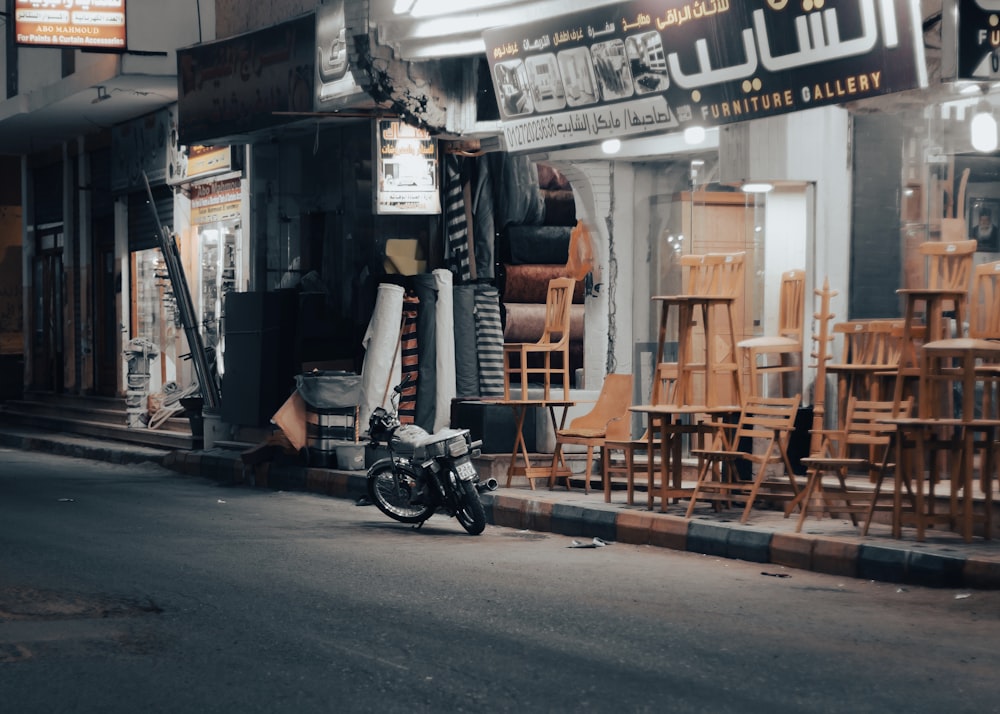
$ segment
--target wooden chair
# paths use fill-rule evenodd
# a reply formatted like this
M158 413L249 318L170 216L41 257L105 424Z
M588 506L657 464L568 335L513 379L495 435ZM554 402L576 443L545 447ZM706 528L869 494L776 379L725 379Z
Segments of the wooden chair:
M571 473L565 461L563 447L567 445L577 445L586 447L587 456L584 471L585 492L589 494L594 448L603 449L610 423L617 421L626 421L629 416L628 408L631 403L633 378L631 374L609 374L605 380L598 398L590 412L574 418L566 428L557 430L555 434L555 444L550 481L550 488L555 485L558 479L564 479L569 490ZM605 460L601 458L601 473L606 502L610 502L610 481L604 467Z
M614 420L608 426L607 434L602 451L602 473L609 484L616 479L624 479L626 484L626 498L629 505L634 504L635 479L635 466L637 458L643 459L654 458L659 451L660 443L658 438L653 440L654 453L651 457L648 453L648 431L637 439L632 439L631 420L627 418L622 420ZM676 363L660 363L657 368L652 387L650 404L670 403L674 398L674 391L677 385ZM658 487L658 483L646 484L652 490ZM617 452L621 452L620 461L616 457ZM653 473L660 473L657 468Z
M793 429L801 397L764 397L751 395L746 398L737 424L715 423L718 432L711 449L692 449L691 454L702 460L698 475L698 480L685 515L690 519L699 500L711 500L717 507L723 502L728 503L737 499L746 500L740 523L746 523L757 496L792 498L800 491L786 449ZM739 480L736 463L742 459L756 466L756 473L750 481ZM783 483L767 480L769 467L774 464L782 464L788 481L789 491ZM745 450L740 447L741 443L751 445ZM754 448L755 441L761 448Z
M841 361L827 364L827 372L837 375L837 405L838 423L843 429L849 398L854 395L862 400L879 400L891 391L892 385L899 362L902 334L902 320L893 319L859 320L836 323L833 327L834 334L842 337Z
M545 401L550 399L552 377L557 375L561 377L563 388L563 398L568 400L570 387L569 347L570 337L570 318L575 280L569 277L551 278L548 286L544 329L539 341L532 343L505 343L503 347L504 371L504 399L509 401L511 397L510 385L512 374L518 375L520 379L522 400L527 400L529 377L539 374L543 380ZM518 356L519 362L515 368L512 364L512 356ZM541 356L541 366L530 358ZM557 358L558 364L553 364L553 357Z
M801 371L801 364L788 359L802 354L803 347L805 296L805 270L790 270L782 274L779 297L778 329L777 334L756 337L740 341L737 346L742 353L749 368L749 383L746 394L760 394L764 393L763 382L768 376L776 374L782 376ZM768 356L777 356L777 364L771 364L768 360ZM783 395L787 392L779 379L780 390L779 394ZM789 388L788 394L796 390Z
M970 317L968 337L976 339L1000 340L1000 260L976 266L974 270L972 290L970 296Z
M909 417L912 407L912 399L907 399L897 407L891 399L874 401L863 400L851 395L848 403L844 429L821 432L821 446L819 452L801 460L807 468L807 481L800 500L801 506L796 532L800 531L810 511L818 511L819 518L824 513L848 514L853 524L858 526L858 514L868 514L877 506L878 490L848 484L849 476L867 476L866 482L880 484L884 471L894 469L894 464L889 462L889 451L896 425L883 422L886 418ZM836 476L836 482L823 484L823 476Z

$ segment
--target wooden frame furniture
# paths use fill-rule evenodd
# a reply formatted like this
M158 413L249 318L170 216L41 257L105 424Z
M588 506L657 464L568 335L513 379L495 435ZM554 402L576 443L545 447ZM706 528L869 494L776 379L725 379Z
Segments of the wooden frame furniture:
M860 475L867 476L867 481L878 484L881 480L883 471L892 469L896 466L889 461L893 435L897 427L885 420L897 417L909 417L912 405L910 398L897 407L892 400L864 401L852 395L849 400L843 429L822 432L822 442L819 452L801 460L807 468L807 481L800 499L801 509L795 532L800 532L809 512L818 509L820 518L824 513L849 515L853 524L858 526L858 513L868 517L876 504L879 492L870 488L850 487L847 477ZM823 475L836 476L836 482L824 484Z
M520 400L528 400L529 376L542 375L544 390L543 400L550 400L552 376L559 375L562 380L564 401L569 399L570 383L569 351L570 333L570 319L574 288L576 282L572 277L552 278L548 286L544 330L540 339L533 343L504 343L503 348L504 372L504 400L511 400L511 377L515 374L519 377L521 388ZM541 355L542 365L528 364L531 357ZM519 361L516 369L511 362L515 355ZM553 356L558 357L559 365L553 365Z
M777 334L756 337L740 341L737 346L742 353L749 370L748 387L745 392L749 394L764 394L763 383L768 376L776 374L782 377L798 372L801 376L801 361L797 364L787 359L798 355L800 360L803 348L805 297L805 270L790 270L782 274L779 295L779 314ZM780 379L780 395L802 390L785 389ZM777 356L777 364L769 363L768 356Z
M721 502L729 503L735 499L744 500L745 504L740 522L746 523L755 501L767 481L768 467L774 464L782 465L790 487L790 494L767 489L766 496L793 498L800 492L787 452L788 441L793 430L801 396L774 398L755 396L748 397L739 415L738 423L713 422L717 432L712 448L692 450L691 454L702 460L697 481L685 516L692 517L698 500L710 500L718 507ZM739 480L736 462L745 460L758 467L751 481ZM755 441L763 448L752 448ZM744 444L750 445L745 449L740 447Z
M978 265L974 267L972 288L970 296L968 337L978 339L1000 340L1000 260Z
M560 479L565 479L566 488L570 488L571 473L565 460L563 449L565 445L585 445L587 455L584 470L584 484L585 494L590 492L591 470L595 448L601 450L601 476L606 502L610 502L610 480L605 468L606 461L603 457L604 445L611 422L627 420L632 396L633 378L631 374L608 374L598 397L591 411L572 420L566 428L556 430L550 482L550 489Z

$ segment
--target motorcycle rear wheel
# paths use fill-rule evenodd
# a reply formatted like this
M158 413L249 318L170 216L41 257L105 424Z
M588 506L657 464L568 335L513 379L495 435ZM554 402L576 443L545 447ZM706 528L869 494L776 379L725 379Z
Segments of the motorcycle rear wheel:
M474 483L464 480L461 484L463 491L463 505L456 515L457 520L470 535L479 535L484 531L486 524L485 510Z
M368 491L370 499L381 512L393 519L405 523L422 523L432 516L434 511L433 506L422 504L411 504L410 498L416 485L416 476L409 467L397 466L394 470L391 464L386 463L372 472L368 478Z

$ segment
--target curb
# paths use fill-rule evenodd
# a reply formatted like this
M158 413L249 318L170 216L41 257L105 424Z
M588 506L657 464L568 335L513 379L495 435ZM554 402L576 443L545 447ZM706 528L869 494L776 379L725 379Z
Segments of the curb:
M735 523L720 523L644 511L624 511L611 508L602 502L589 506L559 503L535 495L495 491L482 494L488 522L495 526L664 548L847 577L942 588L1000 589L1000 562L982 558L919 552L890 545L857 543L797 533L774 533ZM365 471L347 472L270 461L244 469L238 453L221 448L202 451L165 451L122 444L97 446L83 439L0 432L0 446L122 464L152 462L176 472L228 484L275 490L300 491L356 500L368 494Z

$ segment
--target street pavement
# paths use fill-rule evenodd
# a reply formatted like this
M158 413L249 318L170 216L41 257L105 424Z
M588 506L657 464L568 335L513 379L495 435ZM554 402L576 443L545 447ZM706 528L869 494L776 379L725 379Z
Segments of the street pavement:
M606 504L601 490L538 485L533 489L522 479L505 486L505 458L485 457L479 462L480 472L496 476L501 488L483 495L488 521L495 526L561 534L578 547L600 547L601 543L618 542L649 545L761 563L765 573L781 577L793 568L861 579L939 587L993 589L1000 588L1000 540L977 537L967 544L956 534L944 529L931 529L924 542L916 542L914 529L904 527L902 539L892 538L888 521L874 522L866 537L848 519L810 516L800 533L795 532L797 513L786 519L782 511L755 507L747 524L739 524L740 510L715 511L701 506L691 520L684 517L686 503L668 505L667 512L646 509L646 493L638 493L634 504L626 504L625 491L613 491L611 502ZM173 451L5 425L0 428L0 447L60 454L65 456L118 463L154 462L181 473L225 483L287 491L303 491L356 500L366 497L365 472L303 466L283 456L245 467L236 449L215 448L198 451Z

